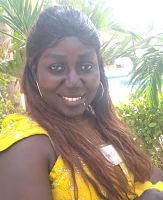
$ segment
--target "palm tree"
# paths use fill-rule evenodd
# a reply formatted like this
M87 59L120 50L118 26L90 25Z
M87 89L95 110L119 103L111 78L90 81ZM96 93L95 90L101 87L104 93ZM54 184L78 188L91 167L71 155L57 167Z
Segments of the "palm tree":
M131 79L130 83L132 87L136 89L136 94L139 98L141 96L145 97L148 101L147 101L150 106L154 107L158 107L160 102L160 97L162 96L163 74L163 46L162 44L163 40L163 36L162 34L158 34L158 35L143 39L141 39L135 48L135 60L134 65L135 67Z
M2 113L0 113L0 121L2 117L3 119L3 114L5 114L9 111L10 112L19 110L20 103L19 80L21 76L24 65L25 58L24 57L24 52L23 48L26 38L31 27L43 8L46 4L47 0L42 0L41 2L38 0L0 0L0 22L4 25L9 27L9 30L4 29L2 25L0 28L0 34L6 35L10 41L12 45L10 47L6 48L8 52L7 56L1 55L0 66L0 77L1 77L0 81L1 92L0 101L0 105L2 109ZM1 87L1 86L2 86L7 84L6 88L10 88L9 94L6 90L5 87ZM4 105L6 105L11 109L6 110L7 107ZM6 81L7 78L7 83Z
M20 78L20 75L24 65L24 57L23 48L26 38L31 27L45 5L45 1L44 0L40 1L39 0L35 1L31 0L0 0L0 7L3 11L0 15L0 22L7 25L9 28L10 26L10 32L5 31L2 29L0 29L1 34L4 34L10 37L12 42L12 48L9 49L10 56L12 53L12 58L3 58L3 60L0 64L0 72L4 73L9 74L18 78Z
M32 0L0 0L0 5L3 10L4 10L4 14L0 15L0 21L5 23L6 24L11 28L13 32L18 34L8 34L8 35L21 42L24 42L29 31L34 22L37 18L41 11L42 10L44 1L39 1L39 0L33 5ZM7 34L6 32L0 31L3 33Z

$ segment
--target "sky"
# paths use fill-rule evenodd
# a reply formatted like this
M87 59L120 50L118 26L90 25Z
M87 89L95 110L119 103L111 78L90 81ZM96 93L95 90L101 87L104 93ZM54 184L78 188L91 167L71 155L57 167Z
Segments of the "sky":
M110 4L113 8L113 12L115 19L117 19L125 28L134 29L138 29L145 33L149 33L150 31L154 33L156 33L163 32L163 0L107 0L109 6Z

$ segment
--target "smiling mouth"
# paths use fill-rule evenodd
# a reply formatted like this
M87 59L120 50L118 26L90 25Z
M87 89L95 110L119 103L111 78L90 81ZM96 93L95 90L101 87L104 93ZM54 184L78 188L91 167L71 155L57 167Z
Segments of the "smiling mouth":
M75 102L81 100L82 99L81 95L80 97L67 97L63 96L62 98L66 100L67 101L71 102Z
M79 106L83 104L84 106L85 102L85 95L81 96L75 96L77 97L71 96L60 96L62 99L65 105L66 104L68 106Z

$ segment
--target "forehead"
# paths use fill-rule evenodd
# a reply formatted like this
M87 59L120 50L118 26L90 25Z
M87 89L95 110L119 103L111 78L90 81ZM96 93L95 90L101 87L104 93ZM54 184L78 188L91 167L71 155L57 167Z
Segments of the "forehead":
M62 56L66 56L68 55L73 57L76 56L91 56L96 55L96 52L94 48L87 45L80 41L78 38L74 37L65 37L58 42L53 44L48 48L44 51L41 57L44 58L50 57L54 54Z

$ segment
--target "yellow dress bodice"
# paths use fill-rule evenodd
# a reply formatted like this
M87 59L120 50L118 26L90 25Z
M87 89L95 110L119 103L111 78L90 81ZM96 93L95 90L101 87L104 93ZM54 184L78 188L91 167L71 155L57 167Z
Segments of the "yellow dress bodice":
M25 138L38 134L46 134L48 137L48 133L34 121L26 115L13 114L6 117L2 124L0 136L0 152L1 152L13 145L15 143ZM69 170L64 163L61 156L59 156L52 169L49 175L49 179L51 186L52 193L55 200L74 200L74 191L71 174ZM149 180L144 183L134 182L132 175L128 171L123 162L120 165L128 180L130 185L132 186L132 190L139 196L146 190L152 188L159 189L157 190L163 191L163 182L158 182L153 185ZM75 174L77 184L78 188L78 200L99 200L98 196L91 185L85 183L78 171L76 171ZM133 200L135 196L130 195L130 199ZM84 166L86 171L88 169Z

